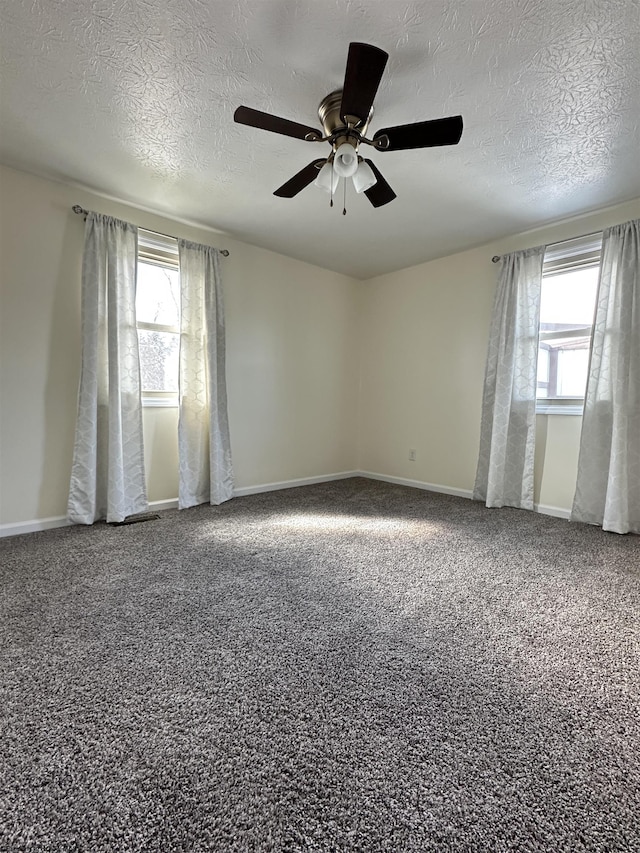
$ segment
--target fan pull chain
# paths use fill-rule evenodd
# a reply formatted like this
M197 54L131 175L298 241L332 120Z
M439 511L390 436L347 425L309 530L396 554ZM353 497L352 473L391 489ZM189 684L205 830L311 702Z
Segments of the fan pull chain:
M330 208L332 208L334 204L333 199L333 167L334 169L333 163L333 159L331 162L331 174L330 195Z
M347 182L346 177L343 181L344 190L343 193L343 210L341 214L346 215L347 211L346 210L346 188Z

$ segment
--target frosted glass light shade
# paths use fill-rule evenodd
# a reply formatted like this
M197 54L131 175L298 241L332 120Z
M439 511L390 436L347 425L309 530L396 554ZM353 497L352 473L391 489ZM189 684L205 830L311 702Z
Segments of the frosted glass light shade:
M357 170L352 177L354 187L357 193L361 193L371 188L378 181L373 171L367 163L363 161L359 163Z
M348 143L343 143L336 151L334 159L334 170L339 176L346 178L354 175L358 167L358 159L356 151L354 147Z
M314 185L334 195L339 182L339 177L335 172L330 162L326 162L320 170L317 177L314 182Z

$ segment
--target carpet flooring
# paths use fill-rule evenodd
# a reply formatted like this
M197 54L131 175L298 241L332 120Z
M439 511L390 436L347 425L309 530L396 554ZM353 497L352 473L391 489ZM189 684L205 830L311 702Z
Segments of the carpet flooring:
M238 498L221 506L162 512L160 518L136 525L63 528L0 541L2 594L0 632L0 850L12 853L235 851L406 851L591 853L640 850L640 539L510 508L494 511L467 500L356 478L349 480Z

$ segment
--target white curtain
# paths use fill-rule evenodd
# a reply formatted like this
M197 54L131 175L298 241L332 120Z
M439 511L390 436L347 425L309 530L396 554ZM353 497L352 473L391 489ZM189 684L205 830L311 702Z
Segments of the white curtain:
M232 498L234 486L228 422L225 368L225 333L223 299L219 266L219 252L210 247L179 239L181 299L180 363L178 444L179 450L179 508L185 508L207 502L216 505Z
M640 532L640 219L604 230L602 261L579 455L577 484L571 519L599 525L606 530L619 533Z
M74 523L91 524L100 518L115 523L148 508L145 482L138 346L135 311L135 298L137 263L137 229L131 224L90 212L86 218L82 278L82 361L77 420L67 517Z
M483 395L480 450L473 498L485 501L488 507L511 506L533 510L533 484L537 357L542 269L545 246L504 255L494 302Z

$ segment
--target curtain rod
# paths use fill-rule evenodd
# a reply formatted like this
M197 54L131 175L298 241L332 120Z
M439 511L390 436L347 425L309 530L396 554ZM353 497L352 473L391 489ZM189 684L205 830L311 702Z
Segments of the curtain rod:
M73 212L79 215L83 215L85 218L90 212L81 206L76 204L72 206ZM156 234L160 236L169 237L172 239L179 239L172 235L168 235L161 232L157 232L147 228L143 228L142 230L147 231L152 234ZM227 249L219 250L221 255L228 257L230 253Z
M573 240L577 240L586 239L590 237L595 237L602 234L602 229L597 231L582 235L572 238L568 238L564 240L558 241L545 245L545 249ZM498 255L494 255L491 259L493 263L497 263L501 260L502 256Z

